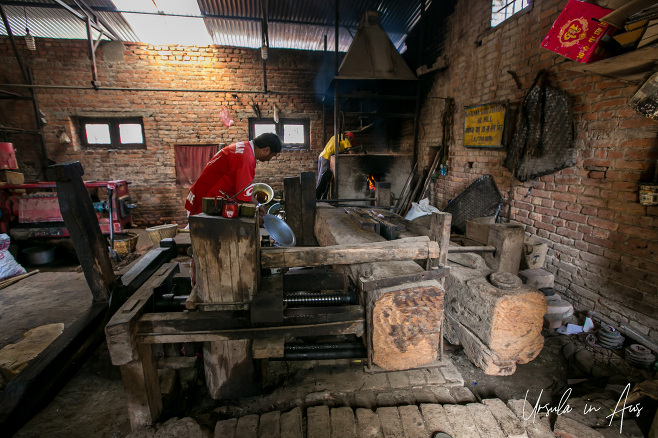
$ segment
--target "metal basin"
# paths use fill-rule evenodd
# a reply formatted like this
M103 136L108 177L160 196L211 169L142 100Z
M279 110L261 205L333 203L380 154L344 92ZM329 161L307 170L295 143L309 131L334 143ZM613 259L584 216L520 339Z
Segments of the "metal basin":
M55 247L49 246L36 246L26 248L21 251L21 256L23 260L26 264L33 265L43 265L51 262L55 260Z
M280 218L271 214L267 214L263 216L264 223L264 227L271 237L275 242L275 246L295 246L296 242L295 236L291 228Z

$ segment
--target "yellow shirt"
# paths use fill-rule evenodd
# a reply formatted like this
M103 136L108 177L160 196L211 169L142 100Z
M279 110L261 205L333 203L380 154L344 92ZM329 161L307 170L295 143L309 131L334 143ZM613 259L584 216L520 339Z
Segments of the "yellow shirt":
M334 154L335 140L333 135L327 143L324 149L320 155L320 157L330 160L330 156ZM339 153L352 146L349 140L343 136L341 136L342 138L339 145Z

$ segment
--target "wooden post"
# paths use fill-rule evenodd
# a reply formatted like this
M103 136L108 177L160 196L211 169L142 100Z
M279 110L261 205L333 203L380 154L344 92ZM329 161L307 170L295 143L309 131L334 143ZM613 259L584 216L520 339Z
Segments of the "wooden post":
M300 244L303 242L302 237L302 201L301 182L299 177L292 177L288 178L284 178L284 194L286 218L286 222L290 227Z
M137 338L137 323L139 318L147 309L153 295L153 290L163 284L170 282L172 277L179 272L179 265L175 263L166 263L157 270L146 283L135 292L117 312L107 324L105 330L110 358L113 364L120 366L127 401L128 411L132 429L151 424L157 420L162 411L162 404L157 371L151 345L140 344Z
M159 381L155 359L153 353L153 345L140 343L137 347L137 354L138 358L120 367L131 426L133 430L139 427L149 425L158 420L163 408Z
M445 266L447 263L448 251L450 239L451 223L451 214L442 212L432 213L430 218L429 235L430 240L437 242L439 245L440 251L440 255L431 265L426 267L428 270L437 265L440 266Z
M258 221L253 218L225 218L200 214L189 217L191 242L194 250L195 273L198 300L204 304L204 310L214 310L209 304L233 303L246 308L258 290L260 274L260 245ZM258 388L253 366L251 340L227 340L204 343L204 369L209 395L214 399L225 399L253 395Z
M440 255L438 259L428 260L427 271L438 264L439 267L445 267L447 264L448 253L450 241L451 229L451 214L442 212L437 213L432 213L430 220L429 235L430 239L439 243ZM442 360L444 333L444 317L442 312L440 323L441 330L440 333L438 350L439 352L439 360ZM445 291L445 278L441 278L440 282Z
M114 283L115 277L109 256L107 241L101 232L97 217L87 190L82 180L84 171L80 162L63 163L50 166L47 171L48 179L56 182L60 210L78 257L86 279L90 287L95 302L108 301L110 296L110 289Z
M312 246L317 244L314 233L315 216L316 206L315 185L316 181L314 172L301 172L301 191L302 225L302 232L301 239L302 245Z

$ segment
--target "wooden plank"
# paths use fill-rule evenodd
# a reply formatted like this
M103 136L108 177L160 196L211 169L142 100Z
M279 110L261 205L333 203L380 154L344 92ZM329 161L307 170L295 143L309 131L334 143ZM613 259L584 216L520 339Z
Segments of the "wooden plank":
M429 436L425 428L423 419L417 406L413 405L406 406L400 406L399 409L400 416L402 423L405 438L425 438Z
M399 227L395 224L386 220L381 212L370 209L354 208L354 211L363 216L369 216L373 220L379 224L379 229L375 228L375 231L387 240L393 240L397 239L398 231Z
M261 415L258 430L259 434L258 435L259 438L280 438L281 434L280 427L280 411L273 411Z
M316 195L315 190L316 180L314 172L302 172L300 177L301 181L302 235L302 239L301 240L303 245L318 245L314 235L314 230L316 203Z
M359 438L382 438L383 434L381 428L381 422L378 415L370 409L360 408L356 410L357 428L357 433Z
M362 314L355 318L355 312L327 314L321 319L315 316L309 316L306 321L298 324L290 324L290 320L297 320L301 318L284 318L284 324L288 321L287 325L264 327L252 327L247 318L238 319L239 327L235 320L228 322L218 318L225 312L193 312L170 315L164 314L151 314L144 316L140 322L139 341L146 343L202 342L220 340L261 339L276 336L296 337L301 336L334 336L352 334L363 336L365 322ZM334 321L329 321L333 317Z
M238 419L238 422L235 436L241 438L258 438L258 433L259 415L248 415Z
M254 296L250 307L251 323L277 323L283 321L283 276L281 273L262 277L260 290Z
M141 287L125 302L108 323L105 329L110 357L114 365L124 365L138 358L135 353L136 342L137 321L140 315L145 312L147 304L151 301L154 288L160 285L172 277L178 272L178 263L167 263L158 269L148 282Z
M344 273L338 270L324 269L296 269L288 270L283 276L283 290L286 292L309 291L336 290L347 291L347 279Z
M134 430L140 427L152 424L158 420L163 408L160 390L159 378L155 361L153 354L153 346L140 344L137 347L138 358L120 367L123 382L131 428Z
M137 260L130 268L127 272L120 277L120 282L130 290L135 291L146 281L150 278L157 269L164 263L170 260L174 256L172 248L165 248L159 247L151 250Z
M425 179L424 184L419 196L419 200L425 198L430 185L431 179L432 181L432 176L435 172L443 155L444 146L442 144L441 149L437 150L432 164L427 175Z
M24 333L22 339L16 343L7 345L0 350L0 374L4 375L7 380L14 378L26 365L43 351L52 342L63 333L64 327L64 323L52 323L33 328Z
M216 438L236 438L236 432L238 420L237 418L231 418L231 419L219 421L216 424L213 437Z
M301 182L300 177L292 177L288 178L284 178L284 199L286 215L286 223L288 224L300 243L302 242L302 235L303 231L302 224L303 219L302 218L303 211L302 206L302 199Z
M307 409L307 438L326 438L330 435L329 431L331 426L330 417L330 412L328 406L318 406L316 407L311 407Z
M584 64L573 62L566 63L568 69L574 71L590 73L617 78L627 81L640 81L645 77L647 72L651 71L655 65L655 59L658 59L658 44L653 44L624 54L608 58L591 63Z
M330 413L331 429L331 437L354 438L357 436L355 419L353 410L349 407L343 407L339 408L332 408Z
M281 414L280 421L281 438L303 438L303 421L302 412L300 407L297 407L286 413Z
M383 288L403 285L409 283L441 279L448 275L450 271L449 267L444 268L437 268L430 271L382 279L369 281L362 278L360 280L360 286L362 291L367 292Z
M350 207L346 207L343 209L350 219L354 221L362 230L369 230L377 234L380 234L380 227L378 222L374 220L368 215L363 215L358 212L355 208Z
M101 232L97 217L87 190L82 180L84 171L79 161L53 165L48 168L47 172L48 180L56 182L57 194L61 214L72 241L82 268L92 293L94 301L108 301L110 297L110 290L116 279L109 256L107 241Z
M440 255L439 245L435 242L424 241L420 242L408 242L401 239L394 241L389 241L377 243L327 246L321 247L265 248L261 249L261 268L278 268L304 266L347 265L376 262L416 260L420 259L435 258Z
M85 314L76 320L40 354L25 367L22 372L9 382L0 396L0 430L9 437L28 421L35 412L45 407L76 371L83 365L104 339L103 328L107 320L108 310L107 303L99 302L92 305Z
M480 253L493 252L497 251L495 246L450 246L448 250L449 253L457 254L462 253L471 253L475 252Z
M226 218L201 214L189 217L191 239L194 250L194 260L196 272L196 283L198 287L198 298L205 303L213 303L250 301L253 295L257 291L260 269L256 264L258 253L258 240L256 222L251 218Z
M404 438L404 432L398 409L397 407L379 407L376 411L381 423L382 429L382 435L386 438Z

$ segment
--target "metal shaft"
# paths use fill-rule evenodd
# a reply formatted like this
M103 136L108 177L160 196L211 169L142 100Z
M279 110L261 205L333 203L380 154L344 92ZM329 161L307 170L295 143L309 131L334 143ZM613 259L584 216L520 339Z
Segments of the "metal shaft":
M347 305L355 304L355 297L349 294L323 293L316 293L306 292L304 293L292 293L284 295L283 303L290 307L303 307Z

